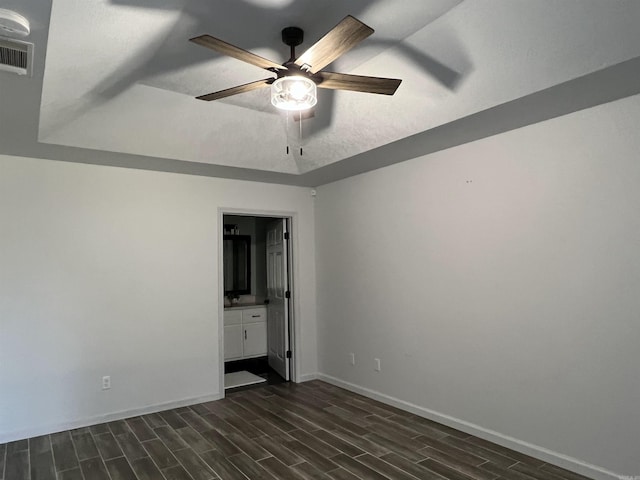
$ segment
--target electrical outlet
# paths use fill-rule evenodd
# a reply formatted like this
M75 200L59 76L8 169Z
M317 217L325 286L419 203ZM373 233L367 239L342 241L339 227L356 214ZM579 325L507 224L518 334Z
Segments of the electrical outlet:
M378 358L376 358L374 359L375 363L375 371L381 372L381 360Z
M109 376L103 376L102 379L102 389L105 390L110 389L111 387L111 377Z
M356 363L355 358L355 353L349 353L350 360L350 364L353 365L357 364Z

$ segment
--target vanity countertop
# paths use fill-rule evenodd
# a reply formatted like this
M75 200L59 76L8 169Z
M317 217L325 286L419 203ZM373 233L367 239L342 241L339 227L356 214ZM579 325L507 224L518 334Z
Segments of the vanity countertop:
M263 303L259 303L253 302L255 303L250 303L234 304L229 306L225 305L224 308L225 310L229 310L244 309L248 308L263 307L267 305Z

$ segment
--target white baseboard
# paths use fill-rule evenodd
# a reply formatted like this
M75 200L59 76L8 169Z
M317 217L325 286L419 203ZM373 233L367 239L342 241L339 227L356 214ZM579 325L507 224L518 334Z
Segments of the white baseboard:
M196 404L205 402L218 400L224 397L220 393L215 393L202 396L156 404L148 406L121 411L75 420L38 426L16 431L8 432L0 432L0 444L47 434L59 432L72 429L85 427L107 422L124 419L128 418Z
M511 449L534 457L546 462L597 480L619 480L625 477L600 467L560 453L526 442L517 439L463 420L422 407L393 397L319 372L315 378L409 412L481 438Z
M301 383L314 380L318 378L318 374L314 373L312 374L308 374L300 375L298 379L298 382Z

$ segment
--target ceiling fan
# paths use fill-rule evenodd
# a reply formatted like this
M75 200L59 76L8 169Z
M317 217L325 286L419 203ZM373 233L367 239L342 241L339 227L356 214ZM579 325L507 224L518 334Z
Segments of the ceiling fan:
M300 56L296 57L295 48L303 42L303 30L297 27L287 27L282 30L282 41L290 47L290 59L283 64L279 64L211 36L203 35L190 39L190 41L226 55L275 73L276 76L196 97L200 100L211 101L262 88L271 87L271 102L275 107L285 110L301 112L314 106L317 102L317 87L338 90L346 90L389 95L394 94L402 80L322 71L321 70L373 33L373 29L349 15Z

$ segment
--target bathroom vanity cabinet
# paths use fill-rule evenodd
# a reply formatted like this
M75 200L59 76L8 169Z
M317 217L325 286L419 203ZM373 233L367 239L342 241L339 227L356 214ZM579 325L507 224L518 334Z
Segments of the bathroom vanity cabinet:
M266 306L253 306L243 307L237 307L224 309L224 361L244 359L267 355L267 311Z

